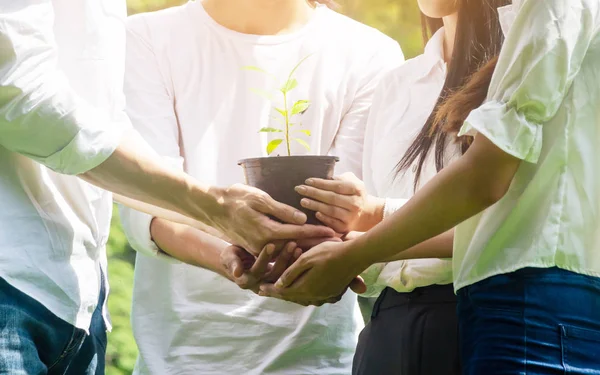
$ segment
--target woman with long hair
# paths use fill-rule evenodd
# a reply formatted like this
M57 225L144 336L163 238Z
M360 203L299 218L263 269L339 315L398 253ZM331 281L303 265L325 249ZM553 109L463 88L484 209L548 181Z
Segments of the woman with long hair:
M513 5L512 23L499 56L484 67L438 111L436 124L446 130L460 129L458 134L475 136L466 153L436 175L391 217L364 235L342 244L323 244L304 254L282 277L276 286L263 285L263 293L294 301L324 300L341 292L354 277L373 263L391 259L432 257L439 253L439 246L448 235L443 233L455 227L453 255L454 287L457 292L461 359L464 374L600 374L600 361L597 356L600 339L600 239L598 228L600 224L600 153L598 149L600 114L597 107L600 97L600 2L596 0L523 0Z
M423 54L408 61L388 74L377 89L366 130L363 164L364 184L352 174L344 175L333 181L311 179L311 185L298 187L298 191L306 197L302 202L305 207L315 210L322 221L340 233L368 230L402 206L425 183L447 164L465 152L470 141L435 125L435 116L441 104L490 58L499 52L503 38L497 8L509 4L508 0L433 1L419 0L425 37L431 36ZM458 325L456 315L456 299L452 285L452 265L450 259L420 259L376 264L363 274L369 286L368 296L378 295L370 321L361 334L354 360L354 374L392 373L397 374L459 374ZM451 254L451 241L446 241L444 250L449 258Z

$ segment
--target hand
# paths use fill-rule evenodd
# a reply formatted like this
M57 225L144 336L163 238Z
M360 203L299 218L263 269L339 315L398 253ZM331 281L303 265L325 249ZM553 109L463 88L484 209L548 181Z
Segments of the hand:
M240 288L253 291L258 294L260 283L265 282L270 283L275 282L294 261L299 258L303 251L292 242L288 242L277 257L273 265L271 262L276 252L276 247L272 244L267 245L261 252L258 258L238 246L233 245L229 246L221 252L221 263L225 273L229 279L237 284Z
M220 192L220 199L225 210L224 215L213 218L215 226L231 239L232 243L246 250L257 257L266 244L277 242L280 248L286 241L313 238L335 237L335 233L332 229L322 226L306 225L307 216L300 211L274 200L266 193L258 189L241 184L236 184ZM288 224L283 224L270 219L268 215L275 217Z
M317 212L316 217L325 224L339 233L345 233L355 230L366 231L381 221L383 216L384 199L372 196L367 193L363 182L350 172L330 180L312 178L307 180L306 185L296 186L296 191L307 198L302 199L301 203L303 207Z
M296 241L298 247L304 251L307 251L316 246L319 245L324 242L343 242L343 238L335 236L337 237L321 238L317 238L300 240Z
M365 232L364 232L353 231L346 234L341 238L343 242L351 241L356 239L365 234Z
M320 305L324 303L337 302L349 287L357 293L363 293L367 290L363 280L356 276L366 269L368 265L361 265L358 259L352 259L352 254L348 243L325 242L305 253L285 271L276 284L261 284L260 289L260 295L270 296L304 305Z

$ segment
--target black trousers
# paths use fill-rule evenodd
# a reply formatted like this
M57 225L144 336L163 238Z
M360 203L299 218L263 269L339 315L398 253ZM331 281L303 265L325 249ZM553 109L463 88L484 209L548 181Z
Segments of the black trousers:
M353 365L353 375L460 375L458 339L458 325L456 309L457 301L452 285L435 285L417 289L409 293L399 293L389 287L385 289L375 303L370 321L360 335Z

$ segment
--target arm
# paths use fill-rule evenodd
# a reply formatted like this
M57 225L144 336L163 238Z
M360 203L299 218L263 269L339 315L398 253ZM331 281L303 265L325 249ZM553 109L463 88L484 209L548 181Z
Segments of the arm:
M594 1L578 0L566 2L558 0L537 1L526 0L521 9L503 47L488 93L488 101L470 114L464 125L463 132L474 128L478 133L472 146L466 154L437 175L394 215L357 240L340 245L324 244L303 255L280 279L282 286L294 285L282 293L287 299L326 298L337 293L347 281L373 263L381 261L450 229L493 204L504 196L521 161L537 162L541 151L543 124L555 115L579 70L592 40L598 36L599 3Z
M258 252L265 243L277 237L301 238L305 235L330 236L330 231L323 235L323 230L305 226L286 225L273 222L264 214L279 206L273 214L286 222L305 223L305 215L291 208L276 202L260 191L240 186L220 189L201 184L183 173L169 169L135 132L129 131L130 125L128 118L124 115L117 119L91 106L76 95L57 66L57 47L53 38L53 6L51 0L27 0L21 1L1 0L0 5L0 43L2 50L0 57L0 146L30 158L59 173L77 175L96 185L124 196L162 207L214 227L248 249ZM243 219L247 224L233 223Z
M473 146L457 163L444 170L387 223L388 228L378 228L370 234L371 246L389 246L388 240L401 245L395 249L405 249L454 226L492 205L504 196L521 161L537 163L542 147L543 125L556 114L581 67L590 44L598 34L599 3L592 1L582 0L563 2L555 0L543 2L525 0L503 46L489 89L487 102L470 114L460 134L477 133ZM410 234L403 239L377 237L393 227L398 233ZM374 257L386 257L394 251L388 248ZM368 238L361 238L356 245L363 247Z
M226 269L222 265L220 256L222 251L229 246L229 243L189 226L175 223L170 221L158 218L154 218L151 222L150 230L153 240L161 251L174 258L182 262L198 267L204 268L231 280L230 276Z
M420 243L385 260L384 262L391 262L399 260L419 259L430 258L452 258L453 254L454 228L448 231Z

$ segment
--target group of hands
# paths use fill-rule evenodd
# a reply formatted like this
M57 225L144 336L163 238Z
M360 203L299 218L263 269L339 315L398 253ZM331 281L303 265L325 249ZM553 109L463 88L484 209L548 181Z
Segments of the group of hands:
M229 278L243 289L249 290L259 295L277 298L306 306L338 302L349 288L358 294L366 292L366 286L359 275L369 266L352 249L350 243L381 220L384 200L368 195L362 181L352 174L348 173L330 180L312 178L296 188L296 192L302 196L301 205L305 208L316 212L316 216L325 226L308 225L306 215L300 211L275 201L263 191L243 185L233 185L228 193L237 197L234 215L237 226L230 242L234 244L221 251L221 263ZM278 218L282 223L272 220L269 216Z

